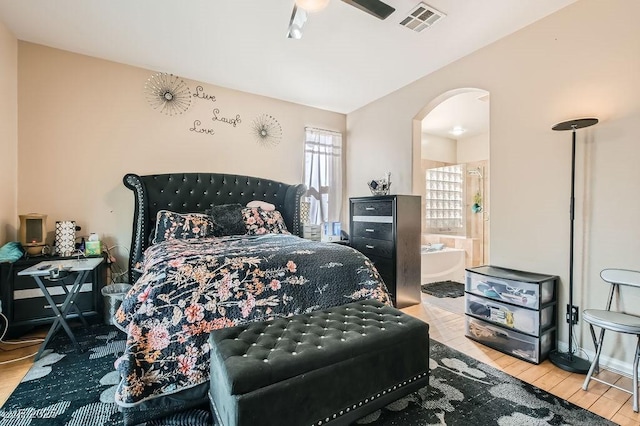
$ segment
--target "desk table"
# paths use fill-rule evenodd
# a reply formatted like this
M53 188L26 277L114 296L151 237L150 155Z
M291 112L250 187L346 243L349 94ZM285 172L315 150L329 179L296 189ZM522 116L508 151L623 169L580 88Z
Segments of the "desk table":
M86 258L48 261L44 261L19 272L18 275L29 276L33 277L53 311L56 317L44 341L34 359L38 360L50 340L56 332L61 325L79 352L81 349L67 321L67 317L72 309L75 311L85 327L89 326L81 311L74 302L88 274L101 264L105 260L101 257L99 258ZM52 281L60 282L60 286L66 294L66 298L61 305L57 305L54 301L47 287L42 280L42 278ZM51 270L56 270L69 272L69 276L75 273L76 277L73 284L69 290L64 281L67 277L65 276L55 279L51 278Z

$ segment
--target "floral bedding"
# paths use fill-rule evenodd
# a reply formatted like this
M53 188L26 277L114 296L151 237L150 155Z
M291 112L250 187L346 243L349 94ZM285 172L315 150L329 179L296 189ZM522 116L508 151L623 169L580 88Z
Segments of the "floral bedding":
M127 333L126 351L115 363L122 378L116 393L116 402L122 406L133 406L145 400L195 386L209 379L209 353L208 336L211 330L261 320L313 311L364 299L375 299L391 304L385 285L375 268L365 256L351 248L336 244L315 242L284 234L269 234L259 236L234 236L185 240L173 239L152 246L146 251L142 267L143 273L126 297L115 316L116 325Z

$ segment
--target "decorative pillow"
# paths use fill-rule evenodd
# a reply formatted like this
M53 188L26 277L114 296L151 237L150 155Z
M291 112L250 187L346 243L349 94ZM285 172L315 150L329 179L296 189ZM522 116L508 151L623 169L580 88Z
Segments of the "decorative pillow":
M242 209L243 220L246 227L246 233L249 235L261 235L271 233L290 234L279 211L275 210L271 211L267 211L258 207L248 208Z
M211 216L216 226L213 235L217 237L236 235L243 235L247 233L245 225L243 221L242 212L243 207L239 204L224 204L214 206L210 209L204 211Z
M8 262L12 263L22 258L24 254L24 250L22 246L19 242L8 242L0 248L0 262Z
M275 205L273 204L262 201L255 200L250 202L246 206L251 208L255 207L258 207L266 211L274 211L275 209Z
M209 215L200 213L187 213L183 214L161 209L157 214L153 244L172 239L192 239L205 237L214 234L216 226L212 219Z

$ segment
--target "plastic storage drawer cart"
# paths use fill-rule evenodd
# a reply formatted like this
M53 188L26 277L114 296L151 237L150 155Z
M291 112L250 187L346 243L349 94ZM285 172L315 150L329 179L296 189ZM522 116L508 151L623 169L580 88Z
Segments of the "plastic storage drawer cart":
M481 343L500 351L537 364L543 361L551 350L555 349L557 312L556 291L558 277L554 276L514 270L492 266L483 266L466 269L465 289L466 315L466 336Z

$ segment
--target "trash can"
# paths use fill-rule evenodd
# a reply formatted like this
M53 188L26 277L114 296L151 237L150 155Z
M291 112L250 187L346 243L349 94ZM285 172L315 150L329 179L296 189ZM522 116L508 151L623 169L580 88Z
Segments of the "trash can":
M108 285L102 288L101 292L104 298L104 324L114 325L113 317L121 304L126 294L132 287L132 285L125 283L114 284Z

